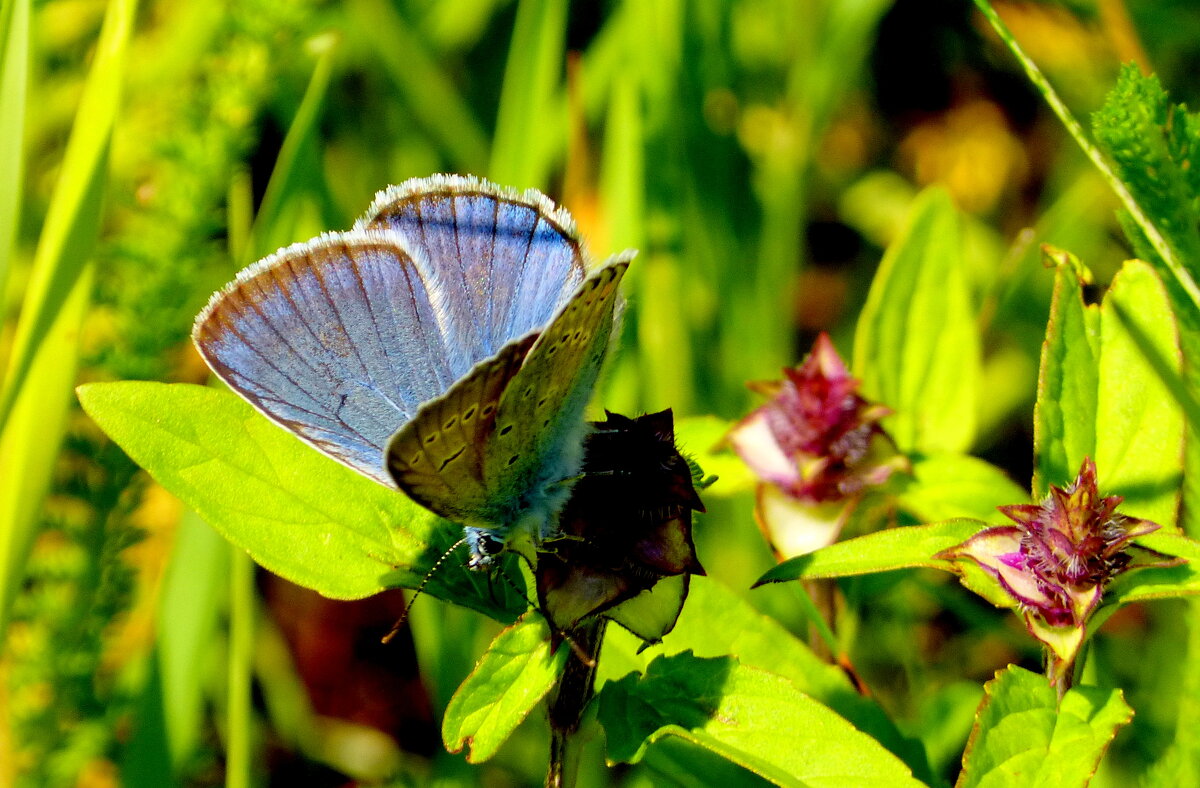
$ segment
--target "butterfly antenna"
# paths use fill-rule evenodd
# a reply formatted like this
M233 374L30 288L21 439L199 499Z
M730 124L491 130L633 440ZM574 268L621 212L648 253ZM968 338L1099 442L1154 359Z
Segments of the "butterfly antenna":
M409 599L401 615L387 634L381 639L381 643L389 643L396 635L406 622L414 603L421 594L433 575L451 554L453 554L468 539L464 536L451 545L436 561L425 575Z
M579 661L590 668L594 668L596 664L596 659L580 646L572 637L562 630L555 630L556 634L563 638ZM541 611L540 606L527 596L524 590L518 587L512 579L502 571L498 572L505 582L533 608ZM543 616L552 628L553 624L543 612Z

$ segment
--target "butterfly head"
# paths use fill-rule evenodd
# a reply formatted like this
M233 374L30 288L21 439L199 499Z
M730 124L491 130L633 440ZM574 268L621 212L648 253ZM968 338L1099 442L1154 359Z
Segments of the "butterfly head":
M465 530L465 540L470 552L470 557L467 565L470 570L483 570L491 568L499 556L505 549L505 542L487 530L480 528L467 526Z

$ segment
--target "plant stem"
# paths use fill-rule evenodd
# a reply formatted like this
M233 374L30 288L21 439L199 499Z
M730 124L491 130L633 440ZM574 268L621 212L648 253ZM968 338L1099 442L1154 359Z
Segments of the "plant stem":
M549 706L549 718L551 730L550 758L545 785L549 788L569 788L575 784L578 767L578 743L573 740L573 734L578 730L583 712L593 694L595 673L606 621L597 617L565 633L572 646L564 671Z

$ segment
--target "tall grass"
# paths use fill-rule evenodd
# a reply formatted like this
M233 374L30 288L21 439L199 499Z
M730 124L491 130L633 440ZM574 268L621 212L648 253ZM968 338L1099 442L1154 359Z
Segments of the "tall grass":
M88 267L101 221L111 135L119 110L125 51L131 34L136 0L111 0L91 68L35 255L0 395L0 501L4 501L0 527L0 637L4 632L8 613L23 576L23 565L36 531L38 510L48 488L70 403L78 346L78 331L90 297L92 273ZM22 99L24 40L9 37L5 50L5 101ZM17 36L27 22L27 6L6 3L12 33ZM13 102L14 124L24 116L23 107ZM15 202L11 212L0 220L17 221ZM13 188L12 197L17 198L21 190ZM19 151L21 134L14 136ZM18 72L10 77L8 66Z

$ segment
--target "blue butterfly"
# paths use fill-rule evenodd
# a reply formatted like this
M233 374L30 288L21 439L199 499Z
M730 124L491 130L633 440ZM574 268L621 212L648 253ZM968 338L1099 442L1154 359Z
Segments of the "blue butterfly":
M472 177L440 175L403 183L380 192L366 215L348 232L330 233L283 249L243 270L197 317L192 338L213 371L261 412L321 451L382 484L394 486L439 515L464 525L472 568L488 566L506 546L522 550L557 535L557 517L580 470L586 425L583 413L600 370L621 301L617 288L633 254L627 251L594 268L568 213L537 191L515 192Z

